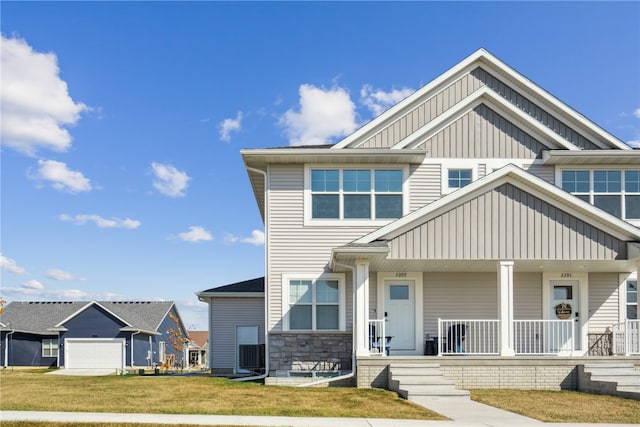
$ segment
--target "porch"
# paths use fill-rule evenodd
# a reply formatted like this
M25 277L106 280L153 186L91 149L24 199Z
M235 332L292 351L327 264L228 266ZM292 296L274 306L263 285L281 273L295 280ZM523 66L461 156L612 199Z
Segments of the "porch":
M424 356L500 356L500 332L503 322L497 319L447 319L437 318L437 333L434 337L426 333L424 343ZM508 328L513 337L513 356L576 356L583 352L577 347L576 319L570 318L563 320L513 320ZM593 355L591 348L592 343L609 349L612 356L640 356L640 320L629 320L613 325L596 340L589 340L589 348L586 355ZM387 357L392 353L393 339L387 332L385 319L369 320L368 337L369 355ZM606 337L610 342L605 346L600 341Z

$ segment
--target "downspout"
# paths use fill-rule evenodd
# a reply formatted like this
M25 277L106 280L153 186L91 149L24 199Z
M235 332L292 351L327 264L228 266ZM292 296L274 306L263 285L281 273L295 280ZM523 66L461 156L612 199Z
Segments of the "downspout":
M355 346L356 344L353 338L353 325L352 328L352 368L350 372L346 374L338 376L301 384L297 385L297 387L306 387L333 382L354 377L356 370L356 355ZM352 313L355 313L356 297L356 276L355 267L348 265L335 262L334 261L334 265L349 269L352 273L352 290L353 294L352 301Z
M148 361L147 363L148 367L152 367L153 359L153 349L152 338L150 334L148 338L149 344L149 350L148 357Z
M264 331L265 353L265 370L264 374L253 376L233 379L232 381L246 381L261 380L267 377L269 373L269 343L267 329L268 331L268 320L269 316L268 305L268 273L268 244L269 240L268 237L269 229L267 225L268 217L268 209L267 172L247 166L246 169L252 172L260 174L264 177L265 228L265 275L264 298ZM210 340L208 351L211 351L211 342ZM209 368L212 369L211 365Z
M130 352L131 364L131 368L134 368L134 348L133 350L134 344L134 335L140 334L142 332L139 330L135 332L132 332L131 335L131 339Z
M6 368L9 366L8 363L8 359L9 351L8 353L9 345L9 335L11 335L16 331L12 330L10 331L8 331L5 336L5 347L4 364L4 368Z

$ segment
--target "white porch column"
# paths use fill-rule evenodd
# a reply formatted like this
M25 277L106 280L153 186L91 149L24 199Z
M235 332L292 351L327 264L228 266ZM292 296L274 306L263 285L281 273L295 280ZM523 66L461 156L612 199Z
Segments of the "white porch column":
M498 268L498 302L500 326L500 356L511 356L515 355L514 348L513 319L513 271L514 261L500 261Z
M365 356L369 355L368 340L369 308L369 261L366 259L357 259L355 267L355 285L354 294L355 310L353 324L354 335L356 352L356 356Z

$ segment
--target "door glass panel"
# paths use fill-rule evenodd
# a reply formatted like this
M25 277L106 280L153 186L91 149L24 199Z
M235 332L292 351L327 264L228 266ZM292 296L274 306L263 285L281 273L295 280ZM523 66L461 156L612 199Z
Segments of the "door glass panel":
M572 293L573 289L572 286L554 286L554 299L557 300L569 300L573 299L573 297Z
M390 285L390 300L408 300L409 298L409 289L408 285Z

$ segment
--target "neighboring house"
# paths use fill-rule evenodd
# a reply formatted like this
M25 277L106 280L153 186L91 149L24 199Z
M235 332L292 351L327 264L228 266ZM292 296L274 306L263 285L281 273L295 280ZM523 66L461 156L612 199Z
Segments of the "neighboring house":
M207 354L208 346L208 331L189 331L188 334L190 340L187 346L189 366L195 368L207 368L208 366Z
M177 330L173 315L181 329L185 330L174 302L138 301L97 301L83 302L31 301L26 302L12 302L5 306L0 318L0 354L2 366L39 366L73 368L100 368L123 369L127 367L148 367L161 365L167 357L175 353L171 343L171 330ZM173 357L175 361L181 361L183 357L181 353Z
M640 150L633 149L483 49L479 50L335 145L257 149L248 149L241 152L265 227L265 325L268 379L307 372L356 370L357 386L386 385L388 364L434 356L459 381L476 381L479 386L493 386L500 381L512 386L559 387L575 383L576 366L590 356L638 354L637 285L640 256ZM227 308L230 316L247 312L239 299L228 305L211 298L210 331L226 319L215 316ZM213 347L229 345L227 355L233 354L234 335L225 337L214 335ZM478 371L463 371L475 365Z
M264 321L265 317L264 302L264 277L210 289L197 293L200 300L208 303L209 307L209 354L208 364L213 374L239 374L251 372L248 368L240 366L241 356L245 356L252 361L261 366L251 366L253 371L264 367L264 350L265 336ZM242 354L241 349L247 352L255 352Z

